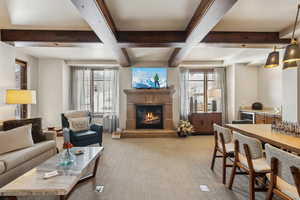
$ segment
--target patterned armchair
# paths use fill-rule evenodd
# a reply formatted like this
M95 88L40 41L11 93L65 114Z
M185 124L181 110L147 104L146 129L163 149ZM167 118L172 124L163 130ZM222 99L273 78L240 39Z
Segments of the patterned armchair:
M92 120L91 113L87 111L72 111L65 113L61 114L62 124L64 134L64 138L75 146L85 146L98 143L101 147L102 146L102 142L103 126L98 124L91 124ZM74 120L75 119L86 119L88 120L90 125L87 129L83 130L75 131L70 125L70 121Z

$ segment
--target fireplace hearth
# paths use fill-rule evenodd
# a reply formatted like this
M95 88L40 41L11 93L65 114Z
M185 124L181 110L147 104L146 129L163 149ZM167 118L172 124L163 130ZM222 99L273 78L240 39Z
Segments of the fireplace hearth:
M136 105L136 129L163 129L163 106L161 105Z

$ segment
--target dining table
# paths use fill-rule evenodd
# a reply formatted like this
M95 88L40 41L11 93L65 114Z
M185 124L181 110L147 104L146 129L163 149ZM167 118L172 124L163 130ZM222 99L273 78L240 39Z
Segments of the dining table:
M244 135L251 137L256 138L262 142L264 143L268 143L279 148L295 153L299 155L300 155L300 137L287 133L285 133L278 131L272 129L271 124L226 124L225 126L233 131L235 131Z

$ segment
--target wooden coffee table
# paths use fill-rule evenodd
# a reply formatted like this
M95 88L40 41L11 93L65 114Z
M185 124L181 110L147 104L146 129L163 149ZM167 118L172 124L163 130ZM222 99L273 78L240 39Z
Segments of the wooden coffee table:
M58 199L63 200L67 199L69 195L72 191L76 184L83 181L96 176L99 159L103 151L103 147L74 147L71 151L80 149L84 151L84 154L76 156L76 162L70 166L66 167L59 166L59 157L61 153L54 156L50 158L50 159L39 165L0 189L0 196L9 197L13 199L30 197L30 199L47 197L47 199L53 196L53 199ZM60 176L53 177L49 179L43 179L44 172L48 172L58 170ZM87 174L90 167L93 167L93 171L90 175L83 177Z

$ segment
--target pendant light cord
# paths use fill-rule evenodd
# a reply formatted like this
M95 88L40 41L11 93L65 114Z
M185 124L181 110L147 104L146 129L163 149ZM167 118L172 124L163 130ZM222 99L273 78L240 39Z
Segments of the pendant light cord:
M296 18L294 25L294 27L292 37L292 41L294 41L294 37L297 24L299 13L300 8L300 4L298 2L298 6Z

